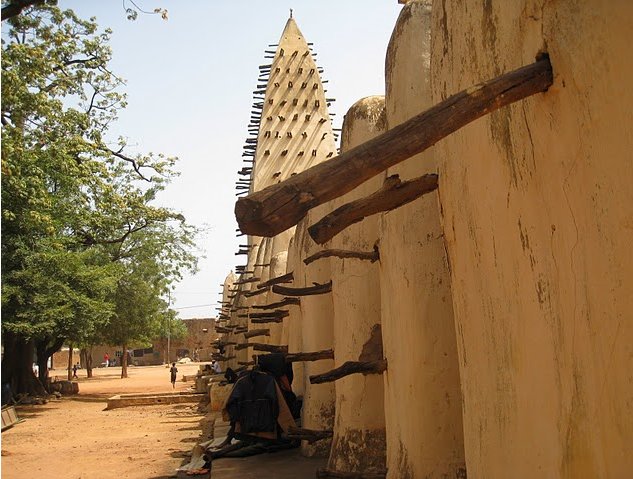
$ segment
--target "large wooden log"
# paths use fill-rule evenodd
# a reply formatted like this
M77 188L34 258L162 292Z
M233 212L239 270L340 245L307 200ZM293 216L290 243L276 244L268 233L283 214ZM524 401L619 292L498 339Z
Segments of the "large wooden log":
M304 352L290 353L286 354L285 359L286 362L314 361L318 360L327 359L334 359L334 352L331 348L327 350L318 351L312 352Z
M392 175L386 179L381 189L368 196L343 205L327 215L313 225L308 228L309 234L317 244L324 244L349 226L364 219L365 217L400 207L418 198L423 195L433 191L438 188L438 174L428 174L402 183L398 175Z
M311 444L319 440L331 438L333 435L333 430L318 430L308 429L296 427L289 427L287 434L288 439L294 439L307 440Z
M387 473L386 471L376 472L348 472L336 471L331 469L325 468L318 468L316 472L316 478L319 479L385 479Z
M300 305L300 299L298 298L287 297L282 300L278 302L272 303L265 305L256 305L252 306L252 309L264 310L269 309L273 309L289 305Z
M270 336L270 330L268 329L257 329L253 330L247 331L243 333L245 338L248 339L253 337L262 336Z
M257 285L258 288L265 288L277 284L284 283L288 283L292 282L294 278L292 272L270 279Z
M425 150L453 132L482 116L514 102L547 90L553 82L552 68L548 56L544 55L534 63L467 89L452 96L429 109L384 133L333 158L278 183L239 199L236 203L235 213L241 231L256 236L272 237L298 223L310 209L345 194L372 177L401 162Z
M382 360L370 361L348 361L339 367L325 373L317 375L313 375L309 378L311 384L316 384L335 381L341 378L351 374L361 373L365 375L368 374L382 374L387 368L387 361L383 358Z
M332 280L327 283L321 284L315 283L314 286L301 288L294 288L277 285L272 286L272 291L277 294L288 296L303 296L323 294L331 292L332 286Z
M322 250L304 259L304 263L307 265L319 259L328 257L349 258L354 258L362 260L368 260L372 263L380 259L378 247L376 244L372 252L360 252L336 249L332 249Z

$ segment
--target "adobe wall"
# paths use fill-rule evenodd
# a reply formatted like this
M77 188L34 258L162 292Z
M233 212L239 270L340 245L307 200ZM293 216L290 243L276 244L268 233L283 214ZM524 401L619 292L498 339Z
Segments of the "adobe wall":
M388 369L384 375L388 478L422 478L463 477L464 461L461 400L456 342L449 275L440 220L437 192L433 192L381 216L380 274L383 342ZM431 1L409 1L403 8L394 29L388 48L385 68L387 124L392 128L430 106L432 102L429 80ZM411 158L388 171L389 175L398 173L403 180L438 171L434 153L430 151Z
M332 296L334 320L334 367L338 367L347 361L374 360L382 358L382 348L379 267L378 263L352 258L344 259L332 257L317 261L330 263L333 286ZM381 375L352 374L336 381L335 386L336 400L334 432L328 467L339 472L376 472L385 470L385 432L383 379ZM383 95L360 99L346 113L343 125L341 151L345 151L374 137L386 130L385 104ZM347 228L332 239L324 248L361 252L371 252L378 240L378 215L373 215ZM384 175L378 175L347 194L331 202L330 209L334 209L349 202L372 194L382 186Z
M471 85L534 61L540 50L548 51L554 71L554 84L550 90L486 116L440 142L433 151L439 166L441 206L446 244L450 260L464 402L464 430L468 476L476 478L533 477L587 478L629 477L633 468L633 386L630 375L633 368L633 256L629 250L633 227L633 171L631 167L633 108L633 67L629 61L632 33L633 3L623 1L559 2L529 0L466 0L461 2L435 1L433 14L432 89L434 103Z
M332 359L304 362L304 400L302 410L302 427L309 429L324 430L333 428L335 403L334 383L313 384L309 383L309 376L324 373L334 368ZM300 309L302 345L300 351L307 352L329 349L333 347L333 314L332 293L301 297ZM331 281L330 261L318 261L305 265L303 260L322 248L315 243L307 233L307 228L329 211L327 204L310 211L307 215L297 226L295 236L296 246L298 253L294 265L294 278L293 287L307 287L317 283L322 284ZM303 454L307 456L327 457L330 452L331 440L321 440L312 444L303 441L301 448Z

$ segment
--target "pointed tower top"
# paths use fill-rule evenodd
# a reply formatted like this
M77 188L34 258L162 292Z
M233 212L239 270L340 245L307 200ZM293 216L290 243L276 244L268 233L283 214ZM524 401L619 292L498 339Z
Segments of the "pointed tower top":
M294 38L292 39L303 39L303 36L296 23L293 17L291 8L291 13L288 19L281 37L280 42L285 38L288 39Z

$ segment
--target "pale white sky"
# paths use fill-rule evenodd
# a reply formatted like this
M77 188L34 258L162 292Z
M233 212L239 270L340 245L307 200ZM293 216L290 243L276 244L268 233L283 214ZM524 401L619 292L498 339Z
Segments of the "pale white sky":
M198 243L206 258L200 260L200 273L182 280L171 297L181 318L214 317L221 284L230 270L244 262L244 256L235 256L240 240L234 234L237 227L233 213L237 172L242 166L242 152L260 65L271 62L263 56L269 44L277 43L292 7L297 24L317 54L317 64L325 69L327 96L337 99L329 111L335 113L334 127L339 129L346 110L359 98L384 93L384 68L386 48L401 5L395 0L296 0L292 1L216 0L136 0L137 5L150 11L158 7L168 9L169 21L163 21L156 15L139 15L136 21L127 21L123 0L59 0L60 8L71 8L83 17L95 16L100 27L112 29L113 71L127 80L128 105L111 133L125 136L141 151L161 152L181 158L176 168L182 173L160 198L160 203L182 212L190 223L208 228Z

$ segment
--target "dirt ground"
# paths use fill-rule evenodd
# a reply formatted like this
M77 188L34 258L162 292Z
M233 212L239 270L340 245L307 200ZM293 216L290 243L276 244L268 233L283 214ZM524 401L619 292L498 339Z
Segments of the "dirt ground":
M209 418L198 412L198 406L194 404L182 404L129 407L107 411L105 399L115 394L128 393L168 392L173 391L169 378L169 370L166 366L129 367L129 379L120 379L120 367L94 369L94 378L88 379L84 370L78 371L80 395L50 401L44 406L17 406L18 417L25 420L1 434L1 474L3 479L108 479L112 478L141 479L163 479L175 476L175 471L196 443L209 439ZM175 391L187 391L194 383L181 381L182 375L194 375L198 370L198 363L177 365L179 371ZM65 370L51 371L51 377L65 378Z

